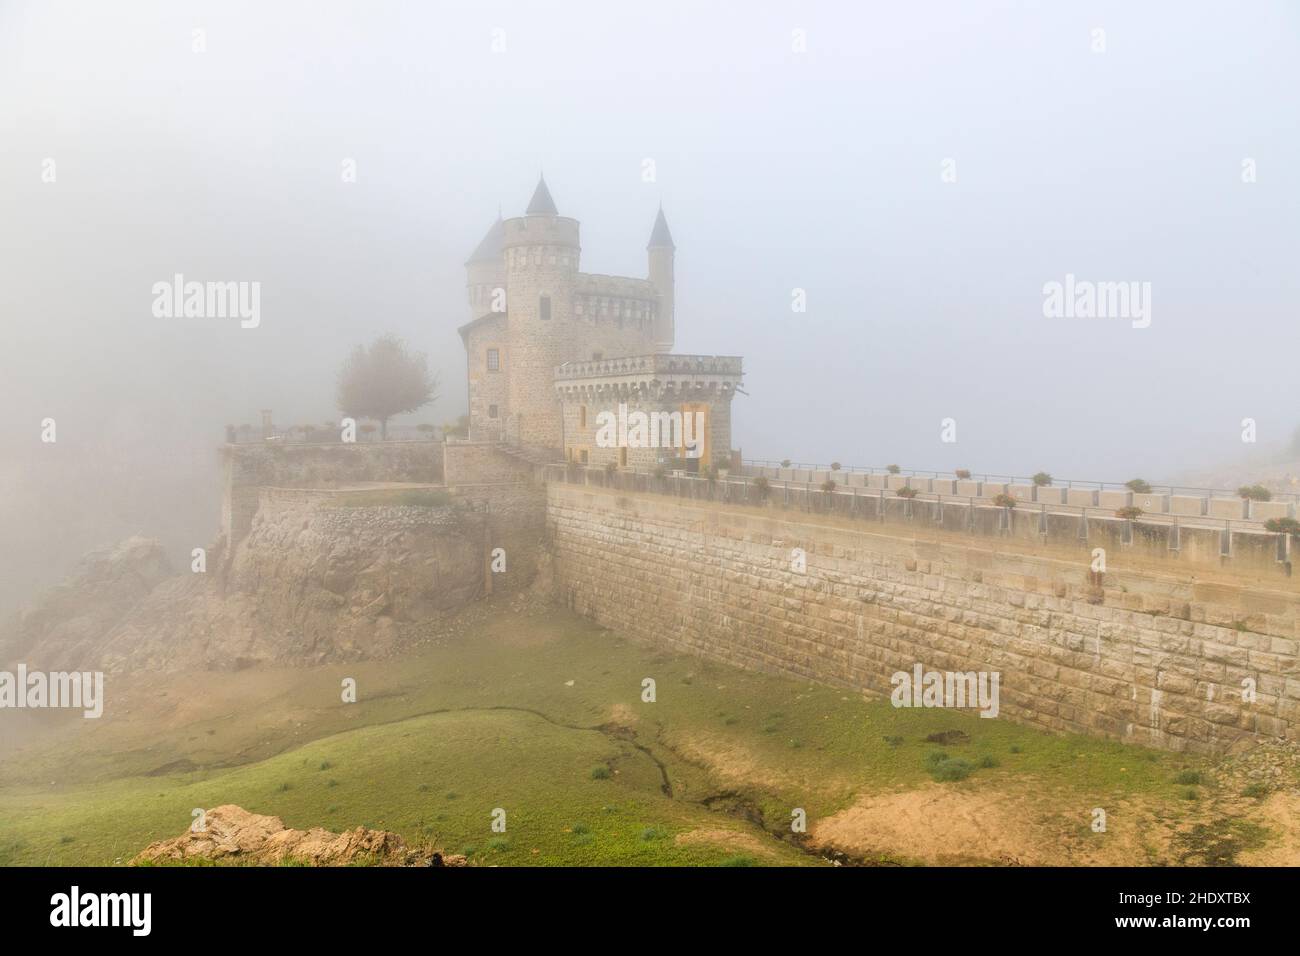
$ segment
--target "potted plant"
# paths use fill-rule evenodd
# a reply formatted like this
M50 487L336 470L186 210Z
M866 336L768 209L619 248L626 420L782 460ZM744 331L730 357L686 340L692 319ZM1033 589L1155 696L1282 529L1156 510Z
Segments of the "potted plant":
M836 461L831 463L830 468L833 471L840 471L842 467L840 462Z
M1032 476L1032 482L1035 486L1040 487L1050 486L1053 480L1051 474L1041 471Z
M918 493L917 489L910 486L904 486L904 487L897 489L895 493L897 497L908 499L912 499L916 497Z
M1015 508L1017 503L1016 498L1004 493L1000 493L994 497L993 502L997 506L1005 508L1009 510Z
M957 469L954 473L956 478L960 480L969 480L971 477L971 471L967 469Z
M1140 517L1144 513L1142 508L1134 506L1126 506L1118 509L1114 514L1118 517L1127 520L1134 520Z
M896 464L889 464L886 469L889 474L894 475L901 473L901 468Z
M1125 487L1134 493L1146 495L1152 493L1152 487L1148 482L1140 478L1135 478L1125 483Z
M833 493L837 487L835 480L828 479L822 483L820 487L822 491L828 494Z

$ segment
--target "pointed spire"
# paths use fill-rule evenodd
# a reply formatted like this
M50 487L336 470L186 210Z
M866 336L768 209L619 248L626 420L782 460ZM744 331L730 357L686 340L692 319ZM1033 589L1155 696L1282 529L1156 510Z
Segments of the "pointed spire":
M544 175L539 178L539 182L526 210L526 215L558 216L558 211L545 182Z
M476 262L500 260L504 245L505 232L504 221L499 210L497 219L489 229L466 263L467 265Z
M661 204L659 208L647 249L660 248L664 247L671 248L675 247Z

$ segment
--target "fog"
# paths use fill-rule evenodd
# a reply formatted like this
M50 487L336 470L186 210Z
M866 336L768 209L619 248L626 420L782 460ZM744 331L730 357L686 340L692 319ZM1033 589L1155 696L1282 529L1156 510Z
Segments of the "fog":
M391 330L428 355L442 382L440 401L405 421L449 422L465 411L464 261L498 213L520 215L542 169L561 213L582 221L582 271L643 276L652 219L661 201L677 244L676 351L745 356L747 394L736 398L734 444L748 457L1111 479L1158 478L1242 457L1241 419L1255 418L1262 450L1285 444L1300 417L1295 403L1300 197L1300 8L1288 3L1196 4L744 3L49 3L0 1L0 374L6 402L0 421L0 612L52 583L87 549L138 532L160 537L178 556L213 539L219 520L217 453L225 424L256 423L266 407L281 425L334 419L334 373L350 347ZM151 286L178 273L197 280L261 282L261 320L155 318ZM1121 318L1045 318L1043 285L1066 279L1151 283L1149 326ZM957 442L940 442L941 419L956 419ZM44 418L57 420L57 443L41 443ZM805 290L807 311L792 311L794 289Z

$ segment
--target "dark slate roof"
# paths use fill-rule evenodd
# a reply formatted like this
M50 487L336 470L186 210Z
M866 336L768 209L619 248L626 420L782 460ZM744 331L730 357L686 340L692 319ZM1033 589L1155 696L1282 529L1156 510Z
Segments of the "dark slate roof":
M490 228L465 264L483 261L492 261L499 260L502 255L505 233L504 222L500 215Z
M558 212L557 208L546 185L543 176L540 180L526 210L526 215L534 215L557 216Z
M647 248L665 247L675 248L662 207L660 206Z

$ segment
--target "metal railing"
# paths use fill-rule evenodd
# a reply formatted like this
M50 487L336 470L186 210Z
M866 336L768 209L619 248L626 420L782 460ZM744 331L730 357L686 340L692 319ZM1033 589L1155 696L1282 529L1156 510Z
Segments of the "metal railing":
M1135 518L1122 518L1111 508L1050 502L1019 502L1013 507L1002 507L989 498L918 491L914 496L898 495L898 489L843 487L825 490L820 483L731 474L709 477L678 471L650 471L638 468L609 469L572 463L543 465L544 480L637 493L657 493L686 499L759 506L810 513L839 514L866 519L946 522L944 504L969 507L968 521L973 521L976 509L996 509L999 525L1010 525L1012 512L1037 518L1044 529L1048 515L1075 516L1085 530L1089 519L1124 519L1126 536L1131 537L1133 521L1169 526L1176 541L1178 528L1214 529L1228 535L1237 532L1265 533L1263 520L1169 513L1142 513ZM1279 553L1290 550L1289 535L1279 533Z
M1032 485L1034 477L975 472L971 471L968 478L959 478L954 471L938 471L919 469L901 469L892 473L887 467L842 465L834 471L827 463L790 462L760 459L744 459L745 466L819 472L883 475L897 474L901 476L949 480L967 480L988 483ZM1150 483L1150 490L1140 494L1167 495L1186 495L1194 497L1239 498L1237 489L1211 488L1183 485ZM1054 475L1050 487L1057 488L1123 492L1130 490L1125 482L1119 482L1056 478ZM1272 492L1271 500L1300 504L1300 492Z

